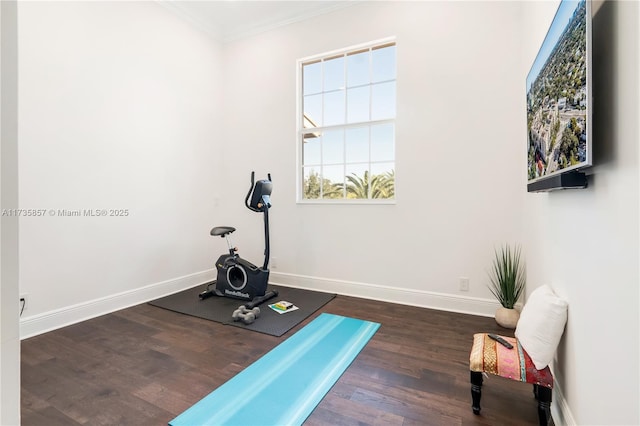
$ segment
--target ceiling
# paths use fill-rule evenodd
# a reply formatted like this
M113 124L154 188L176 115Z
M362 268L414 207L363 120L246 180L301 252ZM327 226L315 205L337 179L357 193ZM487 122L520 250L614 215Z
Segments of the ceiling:
M306 19L352 5L356 0L326 1L307 0L289 1L277 1L263 0L259 1L221 0L185 1L159 0L160 4L171 11L219 40L225 42L249 36L288 24Z

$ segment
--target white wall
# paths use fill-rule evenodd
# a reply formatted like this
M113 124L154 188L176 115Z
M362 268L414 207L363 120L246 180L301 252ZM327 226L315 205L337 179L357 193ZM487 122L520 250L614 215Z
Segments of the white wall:
M639 424L640 418L638 412L639 306L639 181L638 164L640 67L638 2L593 2L593 19L594 133L593 141L595 166L587 190L532 194L526 198L526 236L530 250L528 258L530 289L547 282L569 303L569 317L554 369L565 403L564 412L566 424ZM523 11L523 73L527 72L557 8L557 2L531 2L525 4Z
M20 218L20 293L28 293L28 305L22 323L23 337L48 327L136 303L204 281L212 267L209 230L215 216L214 201L220 182L221 79L220 45L154 2L21 2L19 8L20 208L46 210L43 217ZM63 217L58 210L128 209L127 217Z
M18 221L16 217L2 215L0 223L0 386L0 425L19 425L20 417L20 392L16 391L20 386L20 347L18 321L18 258L17 254L18 242ZM2 1L0 5L0 105L0 210L18 208L18 181L17 154L18 150L17 117L18 102L17 83L17 5L15 1Z
M485 278L496 246L506 242L522 243L522 220L525 189L523 125L524 84L520 69L520 6L516 3L478 2L368 2L225 45L225 130L229 143L224 147L225 175L233 179L226 187L224 213L238 212L235 222L238 244L249 259L260 259L262 254L261 219L241 206L252 168L263 175L270 170L274 179L271 214L272 254L279 262L272 274L272 281L392 301L493 314L496 309ZM296 59L390 36L397 36L398 79L396 143L397 204L393 205L296 205L296 181ZM458 277L470 277L470 292L458 292Z

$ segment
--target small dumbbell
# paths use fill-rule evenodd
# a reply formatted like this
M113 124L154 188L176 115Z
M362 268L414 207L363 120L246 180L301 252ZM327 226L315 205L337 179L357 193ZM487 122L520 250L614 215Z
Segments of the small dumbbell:
M232 317L234 321L242 321L246 324L250 324L254 322L256 318L258 318L260 314L260 309L257 307L252 308L254 309L249 310L243 305L242 305L232 313Z

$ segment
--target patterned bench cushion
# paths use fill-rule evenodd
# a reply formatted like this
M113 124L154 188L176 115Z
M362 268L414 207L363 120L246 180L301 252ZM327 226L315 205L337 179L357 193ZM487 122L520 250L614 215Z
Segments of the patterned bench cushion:
M485 372L518 381L541 385L549 388L553 388L553 377L548 366L541 370L537 370L528 354L526 353L516 338L501 336L513 345L514 349L508 349L494 340L489 338L487 333L474 334L474 340L472 349L470 355L470 370L477 372Z

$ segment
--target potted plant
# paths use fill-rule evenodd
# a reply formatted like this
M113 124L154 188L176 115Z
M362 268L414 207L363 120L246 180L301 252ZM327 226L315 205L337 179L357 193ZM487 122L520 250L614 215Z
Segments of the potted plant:
M490 282L489 289L498 300L502 306L496 311L495 318L497 323L503 327L513 329L516 327L520 314L514 307L517 302L524 291L526 282L526 268L524 263L521 259L521 251L519 247L511 248L508 244L500 249L500 252L496 251L492 269L489 273Z

